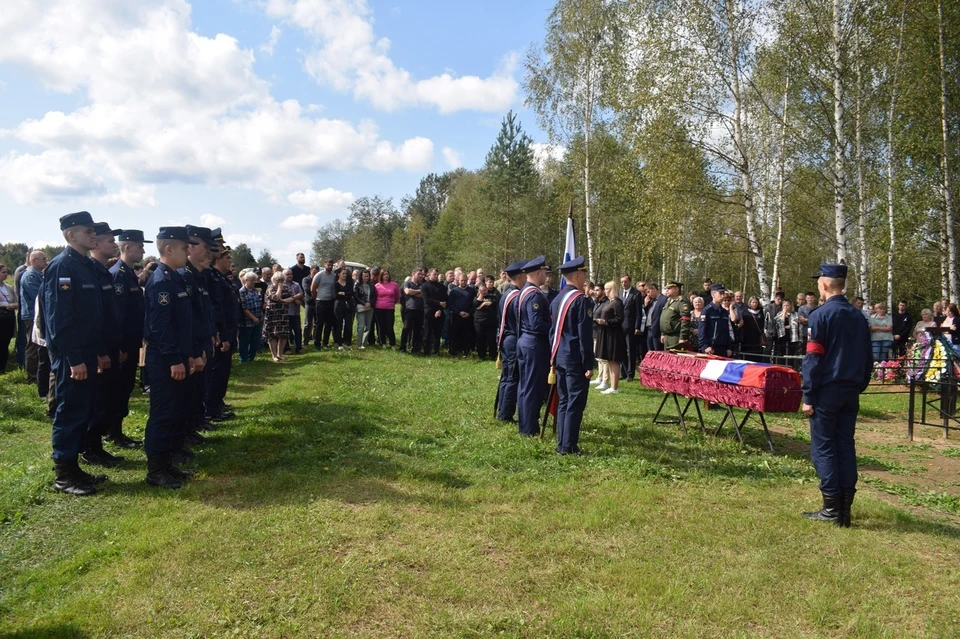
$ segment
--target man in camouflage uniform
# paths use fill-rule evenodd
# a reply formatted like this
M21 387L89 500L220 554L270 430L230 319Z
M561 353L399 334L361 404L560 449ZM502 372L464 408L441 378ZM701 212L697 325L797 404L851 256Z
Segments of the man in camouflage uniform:
M690 341L692 308L688 300L681 295L682 284L675 281L669 281L666 285L664 291L668 298L660 318L661 340L666 350L681 346L687 346Z

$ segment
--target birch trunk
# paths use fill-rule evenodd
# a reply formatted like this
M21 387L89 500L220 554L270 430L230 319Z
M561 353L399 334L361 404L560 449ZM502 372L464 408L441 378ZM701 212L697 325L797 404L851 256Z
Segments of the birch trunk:
M888 111L887 132L887 200L889 235L889 244L887 254L887 307L893 310L894 282L894 259L896 248L895 210L894 193L895 175L894 163L895 159L894 148L894 120L898 95L898 78L902 55L906 7L906 0L901 15L896 59L893 71L890 102Z
M777 233L776 238L772 284L774 289L778 288L783 232L785 213L785 188L786 138L788 123L788 95L790 84L790 79L788 75L785 86L783 98L782 121L780 140L780 153L778 171Z
M856 63L855 77L856 81L855 128L855 149L858 190L858 221L859 251L859 278L860 294L864 299L867 306L872 303L869 288L868 272L869 268L867 238L867 210L863 154L862 131L862 68L860 56L860 38L858 29L856 37L855 51Z
M746 229L749 249L754 255L761 296L765 299L769 299L770 293L769 285L762 247L758 240L753 202L753 186L748 152L745 145L742 121L742 102L739 73L739 50L735 25L734 0L726 0L727 31L732 79L732 89L734 105L734 141L739 157L739 170L743 192Z
M584 111L584 187L585 209L585 227L587 239L587 245L589 268L589 278L593 280L595 274L593 236L591 213L590 168L590 135L592 124L592 79L588 64L588 70L586 103Z
M938 22L940 77L941 92L940 96L942 139L942 189L946 230L947 248L947 260L949 300L956 303L960 292L960 285L957 272L957 252L955 235L952 186L950 161L948 112L946 80L943 0L938 0Z
M846 172L845 167L846 141L844 127L844 101L842 40L844 0L833 0L833 36L831 44L833 63L834 139L834 183L836 240L837 260L846 262L847 246L845 210Z

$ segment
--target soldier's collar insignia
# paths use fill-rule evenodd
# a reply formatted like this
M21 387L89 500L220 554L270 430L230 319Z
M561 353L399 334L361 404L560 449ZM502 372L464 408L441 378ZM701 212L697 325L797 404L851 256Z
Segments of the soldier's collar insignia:
M170 299L169 294L165 292L158 293L158 303L165 306L165 305L169 304Z

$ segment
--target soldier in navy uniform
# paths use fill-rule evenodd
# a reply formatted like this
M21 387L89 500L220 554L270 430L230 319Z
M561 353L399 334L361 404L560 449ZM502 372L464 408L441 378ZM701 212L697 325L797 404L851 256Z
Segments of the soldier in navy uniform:
M552 304L552 362L555 371L558 400L556 422L558 442L556 452L563 455L581 453L578 445L583 413L586 405L590 380L595 364L593 345L593 304L581 293L586 280L585 260L581 255L559 266L559 270L566 280L566 284Z
M711 284L710 289L713 301L702 310L703 323L699 333L699 340L700 350L705 353L718 355L724 357L733 356L733 343L732 330L729 311L722 307L722 301L725 288L720 284Z
M102 335L100 357L107 357L107 365L102 367L94 379L93 388L93 411L88 427L85 448L81 457L87 463L109 468L117 465L123 458L108 453L103 447L103 437L107 434L111 413L110 405L117 382L116 372L120 364L120 355L121 335L115 307L115 297L112 278L106 266L107 262L117 254L117 247L115 237L122 231L111 229L109 224L98 222L93 226L96 237L96 245L91 252L91 258L94 263L97 279L97 288L101 297L102 317L100 327Z
M114 296L114 304L120 329L120 364L116 372L117 380L110 402L110 419L107 432L107 439L118 447L130 449L139 446L142 442L130 438L122 432L122 421L129 413L129 398L135 386L144 326L144 307L143 292L139 284L139 279L132 268L144 258L144 244L153 242L145 239L141 230L123 230L117 238L120 250L120 258L111 268Z
M192 309L192 330L194 370L187 383L188 400L184 402L186 409L186 422L185 443L201 444L206 440L198 431L213 428L205 419L204 403L207 379L207 367L211 364L216 336L215 315L203 272L209 268L213 256L218 249L209 228L186 225L187 234L195 243L188 248L187 264L179 271L184 280ZM189 461L195 456L185 445L174 457L175 461Z
M843 294L847 272L845 264L822 264L816 276L821 298L827 301L810 312L808 325L810 333L803 362L803 412L810 420L812 461L820 480L823 505L819 511L802 513L810 519L832 522L843 527L849 527L851 522L851 508L856 490L857 470L854 436L860 395L868 385L873 367L869 325L862 313L847 301Z
M217 370L218 359L223 343L223 338L226 334L225 315L225 304L230 300L220 282L220 273L216 270L215 265L219 258L220 245L215 236L221 232L217 228L216 233L210 229L210 237L215 245L216 254L211 249L209 265L202 271L201 275L210 305L212 311L213 329L213 338L211 348L208 354L208 361L203 373L204 379L203 388L200 389L203 408L203 417L202 424L212 426L212 418L219 418L219 408L215 408L216 403L213 398L214 390L218 385L218 377L225 373L222 357L220 361L220 371ZM227 341L228 349L231 344Z
M187 379L201 362L194 355L192 304L183 276L177 271L187 266L187 246L200 244L189 236L185 227L161 227L157 237L159 263L147 283L144 294L145 306L144 338L147 344L146 365L151 382L150 413L146 426L144 446L148 464L147 484L173 489L179 488L190 473L181 470L173 464L172 457L182 446L184 434L184 412L182 405L186 392Z
M220 306L220 316L223 320L218 326L219 342L214 354L205 404L206 417L209 422L220 422L232 419L235 415L224 402L232 366L232 357L236 349L239 320L239 297L226 275L233 269L232 256L228 248L224 244L221 230L217 228L212 230L212 236L220 251L209 270L211 274L211 295Z
M549 335L551 321L549 304L539 288L546 281L545 258L540 256L527 262L522 271L527 275L527 281L518 298L519 324L520 335L517 344L517 356L519 372L518 397L518 428L521 435L534 436L539 435L539 417L547 389L550 350Z
M84 211L60 217L60 225L67 247L51 260L45 272L40 295L45 338L55 380L56 407L53 420L52 439L52 458L54 462L55 490L73 495L88 495L96 492L95 485L107 480L105 475L92 475L79 468L78 459L85 442L86 432L93 410L93 378L109 361L98 356L102 349L102 297L98 284L95 265L86 254L96 246L94 222L90 214Z
M518 316L516 306L521 288L526 284L526 274L522 272L526 262L522 260L507 266L504 270L510 279L510 284L504 290L499 302L499 321L498 344L501 367L501 375L497 395L497 420L515 422L514 417L517 405L517 392L519 380L517 362L517 342L519 335Z

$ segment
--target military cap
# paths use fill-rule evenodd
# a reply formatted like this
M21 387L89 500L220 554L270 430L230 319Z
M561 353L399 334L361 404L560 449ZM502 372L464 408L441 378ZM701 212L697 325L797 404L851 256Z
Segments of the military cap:
M523 269L526 264L525 260L521 260L505 267L504 270L508 276L512 277L517 275L523 272Z
M71 228L79 226L94 227L94 222L90 213L85 211L82 211L65 215L60 218L60 227L62 231Z
M156 240L177 240L186 242L190 244L196 245L200 243L189 236L186 227L180 226L170 226L166 227L160 227Z
M553 272L553 270L551 266L545 264L544 267L543 267L547 274L548 273L549 274Z
M522 272L527 274L535 272L546 267L545 257L541 255L541 256L536 257L526 263L522 270Z
M224 240L221 227L218 227L211 230L211 235L214 241L222 243Z
M712 284L710 287L711 292L725 292L726 290L724 286L724 285L718 283L716 284Z
M586 271L585 260L584 256L578 256L560 265L558 268L561 274L567 274L579 271Z
M111 229L109 224L105 222L98 222L93 224L94 231L96 235L112 235L116 236L122 233L122 230L118 229Z
M830 278L843 279L847 278L847 266L844 264L821 264L818 273L812 276L813 279L817 279L821 277L826 277Z
M206 227L202 227L187 225L186 228L187 232L190 237L199 239L206 243L210 249L219 249L219 245L214 240L210 229Z
M121 231L118 237L118 241L127 241L147 243L153 243L153 241L145 240L144 237L143 231L139 230L128 230L130 229Z
M665 288L678 287L676 288L681 289L683 288L683 284L677 281L673 280L668 280L665 285Z

